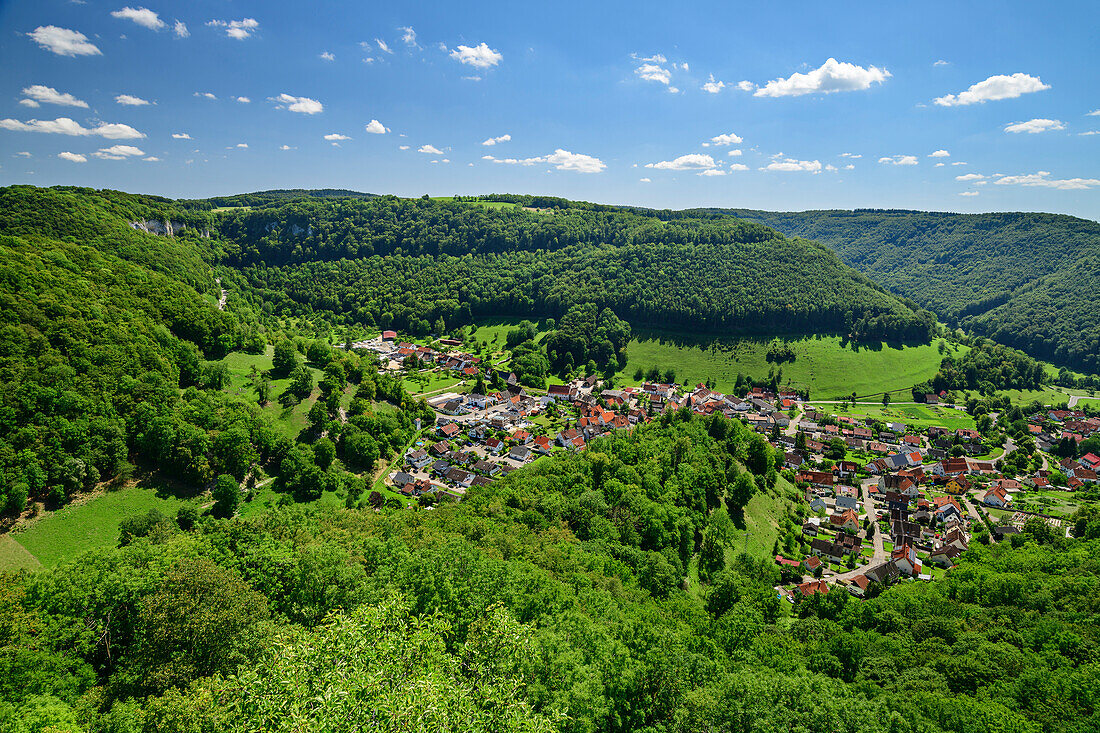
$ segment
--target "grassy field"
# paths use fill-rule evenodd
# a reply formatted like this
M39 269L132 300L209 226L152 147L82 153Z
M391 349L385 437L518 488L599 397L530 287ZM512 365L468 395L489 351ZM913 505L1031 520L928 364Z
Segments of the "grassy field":
M267 405L261 408L262 412L269 416L274 426L288 437L296 439L307 424L308 411L321 392L315 388L311 396L292 408L286 410L275 400L289 385L290 380L285 378L272 381L271 400ZM255 355L236 352L229 355L225 360L229 373L229 381L226 391L254 403L256 399L255 389L251 386L249 376L252 366L261 372L271 369L274 346L269 345L264 354ZM316 384L323 376L322 371L308 366Z
M892 405L888 407L871 404L858 404L854 405L823 405L825 411L856 417L871 417L887 422L901 422L918 427L940 426L952 429L976 427L974 419L965 412L948 407L923 405Z
M167 516L174 516L181 505L191 503L198 507L202 497L183 498L172 494L153 484L139 485L95 495L68 505L56 511L43 514L23 529L6 536L0 546L0 569L19 567L33 568L38 563L48 567L88 551L112 547L117 543L119 524L123 519L155 508ZM13 541L24 549L25 554L12 547Z
M422 385L419 381L414 381L407 378L403 380L403 385L406 391L413 395L443 391L457 391L463 380L457 376L455 372L448 371L444 372L429 372L425 373L428 378L427 383Z
M618 382L634 383L635 370L656 366L661 370L674 369L678 381L693 384L715 378L719 392L732 390L738 373L757 378L765 378L771 369L782 370L782 382L796 388L809 388L811 398L830 399L855 392L859 395L868 395L885 391L906 390L914 384L931 378L938 370L941 356L934 345L894 347L882 343L872 346L848 344L844 346L839 337L795 338L789 342L796 355L796 361L774 366L765 359L770 339L747 338L709 341L704 337L689 337L658 331L639 331L627 348L628 366L618 374Z
M745 507L743 516L745 529L735 529L733 540L727 554L745 552L753 557L770 559L774 557L772 551L779 536L779 521L788 513L788 503L783 499L765 492L757 491ZM790 484L780 477L775 492L782 496L791 489Z
M476 328L472 335L479 344L484 341L489 345L491 351L500 352L504 350L508 331L512 330L523 320L530 320L540 326L541 319L531 318L527 319L515 318L492 318L490 319L477 319ZM550 332L540 329L535 339L538 343Z
M518 208L519 204L507 202L487 201L477 200L475 201L463 201L461 202L469 205L480 206L491 209L507 209ZM432 200L447 202L451 202L455 199L450 196L443 196L441 197L431 197Z

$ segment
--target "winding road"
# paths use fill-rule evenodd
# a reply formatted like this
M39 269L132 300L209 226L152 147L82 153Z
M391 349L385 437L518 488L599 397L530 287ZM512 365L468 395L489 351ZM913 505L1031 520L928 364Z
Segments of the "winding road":
M864 572L870 568L875 567L887 560L887 555L885 551L883 535L877 526L877 522L872 522L872 526L875 526L875 532L872 539L873 549L873 556L869 561L852 570L825 578L834 582L839 580L848 581ZM868 488L876 482L877 478L863 480L861 490L865 515L869 518L875 517L873 502Z

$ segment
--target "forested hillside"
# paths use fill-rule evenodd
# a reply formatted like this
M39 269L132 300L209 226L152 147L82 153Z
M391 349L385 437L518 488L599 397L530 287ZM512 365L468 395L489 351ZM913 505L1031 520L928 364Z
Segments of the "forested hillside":
M504 314L560 317L575 303L594 303L635 324L720 332L837 332L858 338L927 340L934 321L929 313L920 314L846 266L824 247L779 236L770 229L729 218L664 218L607 207L558 208L554 212L487 208L464 203L384 197L367 200L302 200L284 205L221 213L217 227L226 244L225 262L240 270L249 287L283 314L329 310L341 321L423 333L440 317L449 325L468 323L472 317Z
M188 529L164 519L116 550L82 557L51 570L0 577L0 727L13 733L62 732L456 730L483 731L758 731L1083 733L1097 729L1100 539L1063 539L1040 523L1029 525L1015 542L972 549L945 581L896 585L870 601L859 601L840 590L787 607L770 587L779 580L776 566L737 554L728 539L745 500L758 490L783 495L793 490L769 468L775 457L759 437L720 416L701 419L686 413L593 442L586 453L556 457L432 511L276 509L249 520L204 518ZM1100 525L1085 517L1074 526L1093 537Z
M837 252L844 261L896 293L934 311L944 322L961 325L1050 362L1096 373L1100 371L1100 308L1096 308L1096 293L1100 291L1100 223L1068 216L1036 213L999 213L971 215L930 212L873 210L785 212L727 210L734 215L771 226L787 235L803 237L824 243Z

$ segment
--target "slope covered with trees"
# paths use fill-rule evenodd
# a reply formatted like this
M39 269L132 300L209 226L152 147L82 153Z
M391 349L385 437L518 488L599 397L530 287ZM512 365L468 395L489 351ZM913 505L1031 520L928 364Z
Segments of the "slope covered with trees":
M748 220L763 223L789 235L816 240L835 250L844 261L895 292L935 312L944 322L968 328L1044 360L1100 374L1100 309L1095 305L1100 286L1100 223L1068 216L1036 213L999 213L970 215L932 212L863 210L842 211L771 212L747 210L723 210Z
M736 553L729 540L743 503L758 490L782 495L794 489L773 474L775 457L753 432L720 416L702 419L684 413L594 442L586 453L556 457L471 493L467 501L419 511L277 508L248 520L205 518L184 530L169 520L113 551L85 556L51 570L0 577L0 728L13 731L354 731L359 730L760 731L1085 733L1097 727L1099 523L1087 516L1074 523L1082 538L1068 539L1036 522L1011 543L974 547L944 581L898 585L865 602L839 591L800 602L788 612L770 587L779 580L776 566Z
M843 264L824 247L783 237L768 228L725 217L663 217L622 209L583 205L546 212L521 208L493 209L463 203L381 197L376 199L308 200L220 214L217 227L225 241L225 263L239 270L249 286L280 313L331 312L344 321L425 334L439 317L449 326L467 323L472 317L503 314L562 317L573 304L592 303L634 324L726 332L837 332L867 339L926 340L934 324L932 315L915 310Z

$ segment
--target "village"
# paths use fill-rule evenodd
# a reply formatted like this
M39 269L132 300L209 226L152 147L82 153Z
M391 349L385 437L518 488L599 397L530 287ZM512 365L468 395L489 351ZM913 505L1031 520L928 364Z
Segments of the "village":
M378 338L352 346L377 353L385 369L417 368L452 372L465 385L486 385L482 391L446 391L427 398L437 417L387 476L387 484L407 499L460 500L471 487L485 485L553 452L585 450L590 441L612 430L628 430L667 411L687 408L700 417L720 413L763 435L783 457L783 473L797 487L801 501L794 511L801 525L800 535L773 556L784 578L776 593L792 602L817 594L841 591L865 598L891 584L908 580L932 581L954 566L973 541L1001 542L1018 533L1029 518L1037 517L1062 534L1068 532L1060 517L1016 508L1021 500L1052 491L1073 491L1097 484L1100 458L1092 453L1054 463L1042 454L1042 468L1025 475L1004 475L999 467L1015 446L1009 438L1002 449L991 447L977 430L878 421L825 411L832 406L806 402L797 392L754 387L742 395L721 394L700 383L694 387L653 382L607 389L595 375L549 386L545 391L523 388L512 373L487 367L474 355L397 341L395 332L385 332ZM1065 439L1079 442L1100 431L1100 419L1075 410L1048 410L1028 416L1027 428L1038 450L1048 451ZM441 342L441 347L461 347L461 341Z

